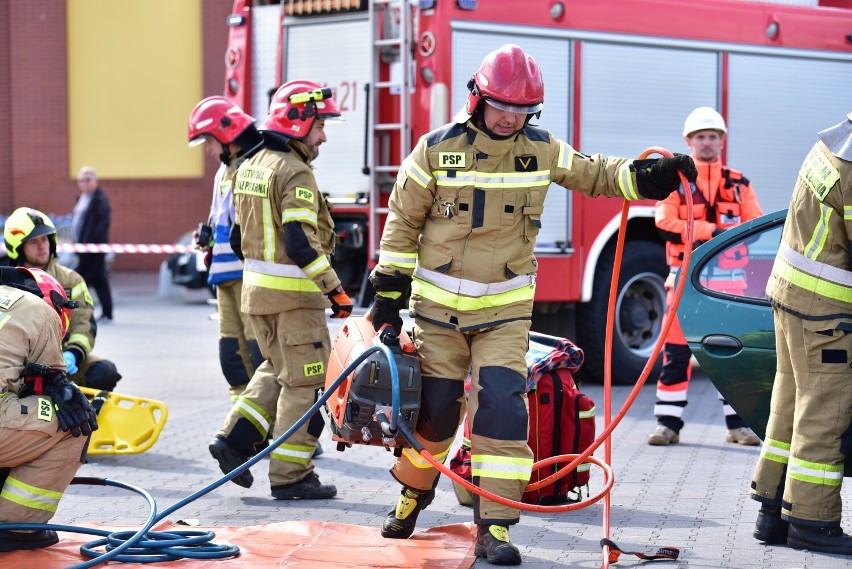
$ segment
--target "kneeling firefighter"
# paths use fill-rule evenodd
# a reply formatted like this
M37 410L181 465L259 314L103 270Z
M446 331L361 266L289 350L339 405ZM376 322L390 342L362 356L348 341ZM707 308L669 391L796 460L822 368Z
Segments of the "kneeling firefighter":
M0 267L0 401L0 523L47 523L54 515L64 492L84 460L89 437L98 427L95 413L85 396L66 376L60 342L71 319L73 302L68 301L65 290L54 278L38 269ZM0 552L42 548L58 543L57 531L45 529L19 531L0 529Z
M63 359L71 381L78 385L100 390L113 391L121 377L114 363L92 353L97 332L97 324L94 317L94 303L85 281L76 271L59 264L57 250L57 231L54 224L47 215L35 209L24 207L16 209L7 219L4 228L5 247L9 258L15 266L41 269L56 279L70 294L70 299L80 306L72 312L66 333L62 340Z
M471 421L472 481L486 491L519 502L532 472L533 455L529 447L525 363L533 304L537 263L534 250L548 188L552 182L588 196L663 199L679 186L678 168L694 181L696 169L688 156L642 160L583 155L546 131L528 124L543 108L544 85L538 63L517 45L506 45L488 54L470 81L467 104L449 124L422 137L402 165L389 201L390 212L381 239L379 262L370 277L377 296L370 315L376 329L389 322L399 331L403 325L399 313L411 289L410 312L414 319L413 340L422 365L422 391L416 438L437 460L445 459L465 410L464 381L470 369L472 377L467 413ZM413 533L417 516L433 500L439 472L412 450L405 449L390 471L403 486L396 506L387 516L380 531L385 538L407 538ZM474 495L474 521L478 526L475 553L494 564L513 565L522 563L519 549L509 541L508 527L519 522L519 509Z

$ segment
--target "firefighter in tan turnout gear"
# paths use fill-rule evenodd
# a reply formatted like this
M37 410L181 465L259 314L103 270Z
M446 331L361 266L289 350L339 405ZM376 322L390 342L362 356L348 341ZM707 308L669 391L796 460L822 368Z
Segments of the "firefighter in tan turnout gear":
M730 228L763 215L757 196L747 178L722 163L721 154L727 132L726 124L722 116L711 107L698 107L689 114L684 122L683 137L692 152L698 175L692 187L695 244L706 241ZM687 391L692 370L691 353L677 318L671 327L664 346L664 361L657 385L657 396L654 410L658 424L647 440L649 445L662 446L679 443L679 434L684 425L682 415L687 403ZM682 263L686 238L687 212L684 190L680 188L655 206L655 224L666 242L666 250L670 273L665 283L668 304L673 304L675 276ZM725 251L720 258L718 266L710 267L708 279L702 284L713 290L742 296L746 286L744 270L749 260L746 244L742 243ZM726 442L757 446L761 441L720 394L727 428Z
M752 482L752 498L762 503L753 537L771 544L786 543L794 548L848 555L852 554L852 538L841 530L842 501L841 487L852 444L852 370L852 190L852 112L844 121L817 134L819 139L806 157L800 169L788 211L778 252L766 290L773 306L777 362L766 435Z
M263 147L247 155L237 172L234 187L237 221L231 242L244 257L242 310L249 315L265 361L260 365L217 436L218 444L227 451L222 457L237 458L235 466L265 443L269 418L255 402L266 398L279 389L272 436L276 439L299 420L317 400L317 392L325 384L325 368L330 352L330 339L324 311L330 301L333 318L345 318L351 313L352 303L330 263L336 237L328 203L317 186L311 164L326 140L325 121L341 116L330 90L308 81L291 81L281 86L272 98L269 113L259 128L264 138ZM321 484L314 470L313 455L325 422L318 412L272 453L269 469L272 496L277 499L324 499L336 496L336 486ZM255 435L254 448L244 448L251 432Z
M466 412L471 419L472 474L474 482L487 491L519 502L530 477L533 458L528 445L528 415L525 388L528 341L537 266L534 249L549 185L553 182L589 196L662 199L679 186L678 167L694 180L695 170L690 157L637 160L583 155L545 130L529 125L529 120L541 112L544 94L541 72L533 58L516 45L506 45L488 54L468 84L470 92L466 108L457 114L453 122L422 137L401 168L390 199L388 219L382 237L379 263L370 277L377 294L370 316L376 329L388 322L398 329L403 325L399 313L411 287L410 311L415 320L413 339L423 366L421 409L416 431L419 442L440 461L445 458L464 412L464 379L472 369L472 383ZM383 522L382 535L387 538L408 538L413 532L417 516L433 499L439 472L408 448L393 466L391 473L403 486L397 505ZM475 552L493 564L520 564L520 552L508 539L508 526L519 522L518 509L474 496L474 520L478 527Z
M76 271L59 264L57 252L57 229L48 216L37 210L24 207L15 210L7 219L4 226L4 240L7 253L13 265L41 269L56 279L70 294L70 299L78 303L78 307L72 312L66 335L62 341L63 357L69 379L78 385L100 390L113 391L121 377L114 363L92 353L97 332L97 325L94 318L94 303L85 280Z
M63 288L53 277L38 269L2 267L0 271L0 487L0 523L46 523L53 517L64 492L82 463L89 436L98 427L94 410L77 387L67 379L60 343L70 319L70 303ZM0 530L0 552L47 547L58 542L57 532L50 530Z

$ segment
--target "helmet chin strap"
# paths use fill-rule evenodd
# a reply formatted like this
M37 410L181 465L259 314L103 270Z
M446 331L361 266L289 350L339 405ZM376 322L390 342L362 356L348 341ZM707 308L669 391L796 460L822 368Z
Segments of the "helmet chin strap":
M231 161L231 153L228 145L224 144L221 144L222 148L222 152L219 154L219 158L222 163L226 165L229 165Z

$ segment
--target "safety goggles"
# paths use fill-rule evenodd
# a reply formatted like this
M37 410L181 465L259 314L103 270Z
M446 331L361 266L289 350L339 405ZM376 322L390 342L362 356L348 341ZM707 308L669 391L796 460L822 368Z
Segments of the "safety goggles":
M543 103L541 102L531 105L517 105L500 101L490 98L486 98L485 100L487 104L499 110L517 114L532 114L539 113L543 107Z

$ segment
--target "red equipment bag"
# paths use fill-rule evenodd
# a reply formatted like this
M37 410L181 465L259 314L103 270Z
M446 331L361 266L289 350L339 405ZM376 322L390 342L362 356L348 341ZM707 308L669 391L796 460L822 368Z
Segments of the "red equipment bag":
M572 375L583 363L583 352L568 339L531 332L529 349L526 355L528 369L529 431L528 443L533 452L535 462L553 456L567 454L579 454L591 445L595 438L595 405L591 398L579 392ZM566 503L581 500L581 487L587 485L590 477L590 463L583 463L578 468L551 484L535 491L524 492L522 502L542 505ZM471 480L471 456L469 440L469 424L465 419L463 444L450 463L451 470L467 480ZM569 463L565 462L538 469L532 473L530 483L542 480ZM453 485L459 504L472 505L472 498L469 492L457 482Z

